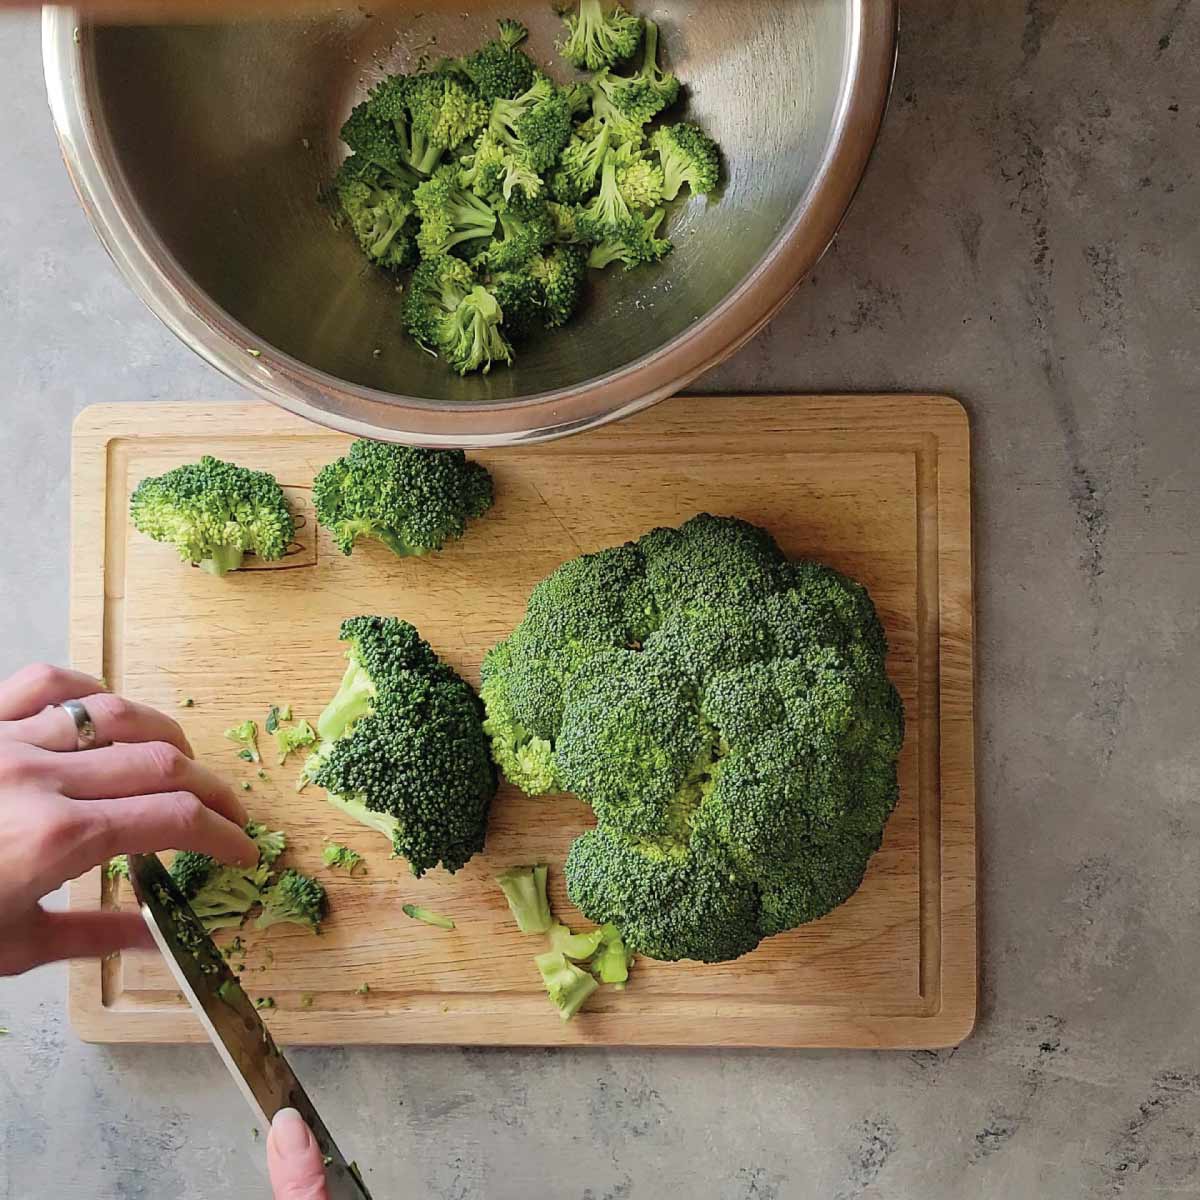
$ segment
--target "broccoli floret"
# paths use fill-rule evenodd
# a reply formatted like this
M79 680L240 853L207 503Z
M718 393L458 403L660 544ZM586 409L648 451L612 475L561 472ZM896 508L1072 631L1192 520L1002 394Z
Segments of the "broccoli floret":
M607 70L600 71L593 80L593 87L628 121L637 126L643 126L677 101L680 91L680 82L674 74L663 71L657 62L658 44L658 25L648 19L645 23L644 59L641 70L633 76L618 76Z
M536 964L548 994L564 1022L572 1019L599 985L592 975L568 960L562 952L550 951L535 957Z
M471 688L435 654L412 626L397 619L366 616L344 621L340 637L348 644L348 666L340 689L317 723L322 743L306 765L306 777L329 793L329 801L366 825L388 835L396 854L405 857L417 877L439 864L454 873L484 846L489 806L497 783L481 722L481 705Z
M243 747L238 756L250 762L258 763L262 761L258 746L258 727L255 721L248 719L224 731L225 738Z
M903 736L903 709L885 670L886 639L866 589L823 565L790 562L766 532L742 521L703 515L676 529L655 530L635 543L568 562L534 591L523 623L484 659L482 691L496 760L513 782L531 792L571 790L592 806L599 825L574 843L565 866L569 896L589 919L621 930L628 948L658 958L721 961L747 953L763 938L818 918L847 899L858 886L897 797L896 762Z
M665 211L661 209L644 217L636 215L616 227L606 230L589 252L587 265L594 269L603 269L616 262L622 262L628 270L659 261L673 250L673 244L667 239L659 237L658 230L665 217Z
M190 562L217 576L242 567L244 556L251 553L266 562L282 559L294 534L294 521L283 491L273 476L205 456L197 463L178 467L161 476L144 479L132 493L130 508L131 522L139 531L157 541L174 544L184 562Z
M493 478L483 465L467 459L462 451L440 451L361 440L354 442L346 455L321 469L313 484L313 501L319 523L329 530L339 549L348 556L359 537L375 537L400 557L424 555L442 549L447 542L464 536L468 521L482 516L493 506Z
M456 927L455 922L450 918L436 913L426 908L410 904L404 904L401 908L405 915L420 922L448 931L453 931Z
M636 52L642 36L642 19L625 10L619 2L606 7L602 0L580 0L579 11L563 17L568 35L558 48L565 59L577 68L596 71L630 59Z
M707 195L716 190L720 180L720 156L716 143L695 124L682 123L658 129L652 136L651 145L659 157L664 177L663 196L664 201L674 200L686 184L694 194Z
M581 303L585 286L588 254L580 247L559 245L549 254L541 256L530 263L530 272L541 288L542 296L543 319L548 328L559 328L572 317Z
M344 870L352 877L361 866L365 874L365 867L361 855L352 849L338 843L328 843L322 851L322 858L326 867L335 870Z
M531 168L539 173L544 173L554 166L572 134L572 102L547 76L537 73L532 86L512 100L500 99L493 103L489 129L500 144L525 155Z
M501 873L496 878L521 933L548 933L553 923L547 892L548 868L545 864L532 866L513 867Z
M511 19L499 20L500 36L457 64L474 83L482 98L489 103L498 99L512 99L527 90L533 82L535 71L533 63L519 47L529 34L527 28L519 22Z
M603 940L603 931L598 929L585 933L573 933L566 925L554 924L547 933L552 951L563 954L567 958L576 962L585 962L591 959L600 948Z
M255 923L256 929L265 929L280 923L296 924L309 928L315 933L320 933L320 924L327 912L327 898L323 886L316 880L297 871L290 869L283 872L276 883L262 895L262 911Z
M207 932L240 926L248 912L261 900L261 896L270 879L270 865L260 860L256 867L248 869L223 866L207 855L183 850L175 856L169 872L197 918Z
M317 740L316 732L307 720L302 720L291 726L278 728L275 733L275 739L279 765L284 765L291 754L303 748L313 745Z
M568 204L579 203L590 195L598 186L602 169L609 150L613 143L613 127L611 122L591 120L577 127L570 141L562 153L559 167L552 177L552 189L557 199Z
M421 253L425 258L447 254L449 250L465 242L492 237L498 220L494 209L472 192L463 190L458 184L459 172L455 166L447 164L438 168L432 177L420 185L413 194L413 203L421 222L417 242Z
M416 243L406 228L414 214L411 187L379 168L359 163L352 158L343 166L335 183L339 204L364 254L379 266L393 271L412 265L416 257Z

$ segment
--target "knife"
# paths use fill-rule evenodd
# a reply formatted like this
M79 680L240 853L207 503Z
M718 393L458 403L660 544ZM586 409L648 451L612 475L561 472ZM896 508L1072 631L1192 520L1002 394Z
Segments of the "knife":
M329 1200L372 1200L355 1164L347 1162L223 956L192 912L177 886L156 855L128 855L131 884L142 914L178 986L187 999L264 1130L278 1111L288 1106L297 1109L312 1132L325 1160Z

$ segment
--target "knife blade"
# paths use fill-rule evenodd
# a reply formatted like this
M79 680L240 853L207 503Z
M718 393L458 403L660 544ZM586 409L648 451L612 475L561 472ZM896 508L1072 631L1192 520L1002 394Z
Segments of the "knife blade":
M325 1160L329 1200L372 1200L356 1165L346 1161L304 1090L224 958L193 913L175 883L156 855L128 855L131 886L149 929L181 991L188 1000L251 1109L266 1129L279 1109L290 1107L297 1109L312 1132Z

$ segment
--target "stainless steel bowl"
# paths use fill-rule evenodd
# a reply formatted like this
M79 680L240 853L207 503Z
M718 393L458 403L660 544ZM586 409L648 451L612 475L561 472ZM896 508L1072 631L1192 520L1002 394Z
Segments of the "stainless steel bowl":
M461 380L413 345L400 330L394 286L368 268L317 197L343 155L337 132L347 111L383 73L412 69L422 55L462 54L490 36L495 15L516 15L530 24L532 55L549 66L559 23L548 3L455 3L406 0L374 15L362 6L326 15L238 24L126 27L90 25L70 9L44 10L44 59L51 106L69 170L103 243L147 304L190 346L229 376L297 414L349 432L428 445L484 446L556 437L622 416L661 400L734 351L768 320L827 248L860 180L884 112L894 61L896 0L679 0L638 6L662 24L668 61L689 85L689 113L716 136L726 155L729 179L718 200L690 199L675 211L670 230L678 249L661 266L628 274L615 268L596 278L587 312L564 332L523 349L514 367Z

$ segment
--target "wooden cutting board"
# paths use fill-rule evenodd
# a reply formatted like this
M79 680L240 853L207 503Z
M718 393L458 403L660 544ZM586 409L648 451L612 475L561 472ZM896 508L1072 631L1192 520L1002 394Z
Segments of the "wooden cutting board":
M266 1018L280 1042L819 1047L931 1047L957 1043L972 1029L976 1006L976 891L969 434L966 414L953 399L928 396L677 398L628 421L550 445L479 454L497 478L497 508L464 541L429 559L401 561L373 543L344 558L313 521L309 489L316 470L343 451L349 439L265 405L142 404L93 407L80 416L74 434L72 652L75 667L104 676L115 690L178 714L199 755L254 788L244 798L254 816L288 832L286 864L319 875L331 894L331 915L321 937L283 926L253 937L243 979L249 993L276 1001ZM360 613L396 614L412 621L448 661L476 683L482 654L519 621L532 586L565 560L706 511L739 516L770 528L789 555L818 557L868 584L892 642L889 669L904 699L909 726L901 764L902 797L860 892L831 916L765 943L742 961L714 966L639 961L626 993L603 989L577 1020L562 1025L542 992L532 958L544 944L516 932L492 876L506 866L538 860L560 865L588 813L574 798L527 798L505 787L495 803L486 852L455 877L440 870L417 882L381 839L332 810L319 790L295 793L296 762L260 783L221 732L247 715L263 722L269 703L289 702L298 715L315 719L342 675L339 621ZM205 453L276 473L303 517L299 552L282 562L218 579L180 564L173 550L136 534L127 521L128 496L138 481ZM71 968L70 1007L75 1030L88 1041L199 1042L204 1036L155 956L133 953ZM322 870L320 848L332 836L366 856L368 874L352 879ZM84 910L115 902L97 870L71 886L71 907ZM450 934L402 916L404 902L420 902L457 920ZM579 925L557 870L551 886L556 913Z

